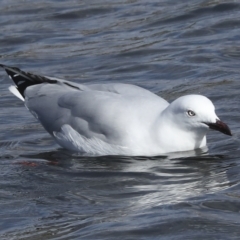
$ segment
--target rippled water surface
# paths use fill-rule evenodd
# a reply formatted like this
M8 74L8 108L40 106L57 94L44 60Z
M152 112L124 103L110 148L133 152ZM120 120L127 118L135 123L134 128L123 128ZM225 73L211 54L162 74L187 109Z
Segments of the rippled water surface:
M240 1L207 0L180 1L162 0L119 0L61 1L1 0L0 5L0 22L1 26L0 47L1 63L20 67L28 71L75 81L81 83L107 83L112 82L133 83L151 90L169 101L186 94L197 93L208 96L215 104L217 113L223 121L228 123L234 135L232 138L217 132L210 132L208 136L209 150L149 158L145 157L124 157L118 156L90 157L78 156L59 148L18 99L11 95L7 89L10 82L4 71L0 71L0 187L0 239L185 239L239 239L240 231L240 177L239 146L240 140L239 119L240 86L239 77L240 55Z

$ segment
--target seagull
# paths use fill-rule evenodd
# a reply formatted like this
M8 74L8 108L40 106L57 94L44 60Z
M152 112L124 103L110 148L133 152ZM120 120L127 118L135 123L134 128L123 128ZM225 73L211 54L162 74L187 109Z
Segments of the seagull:
M0 64L0 67L4 68L6 72L15 85L9 87L10 92L23 101L26 107L61 147L83 154L92 155L106 155L153 156L175 152L189 151L206 147L206 135L209 129L217 130L227 135L232 135L228 126L218 118L215 112L215 108L213 104L207 97L200 95L187 95L178 98L170 104L165 100L157 95L145 89L135 85L118 83L98 84L92 84L86 85L52 77L43 76L23 71L15 67L11 67Z

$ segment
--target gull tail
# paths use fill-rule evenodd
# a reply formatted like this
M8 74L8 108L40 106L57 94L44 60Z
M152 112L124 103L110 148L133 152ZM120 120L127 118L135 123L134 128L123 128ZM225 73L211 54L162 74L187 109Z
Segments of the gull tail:
M9 77L15 84L15 86L11 86L9 87L9 91L12 93L17 97L23 101L24 101L25 97L24 92L25 91L27 87L38 84L45 83L57 83L57 80L53 80L43 76L37 75L27 72L25 72L15 67L11 67L0 64L0 67L4 68Z

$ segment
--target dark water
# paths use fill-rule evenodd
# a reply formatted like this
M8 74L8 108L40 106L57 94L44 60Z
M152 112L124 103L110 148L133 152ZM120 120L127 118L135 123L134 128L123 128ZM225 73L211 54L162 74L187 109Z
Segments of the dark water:
M0 5L0 23L1 27L0 46L0 61L5 64L17 66L29 71L80 82L118 82L133 83L149 89L170 101L185 94L196 93L208 96L214 103L218 114L230 127L234 135L232 138L216 132L210 132L208 136L209 153L199 151L190 153L191 157L182 155L155 157L120 157L116 156L96 157L83 157L74 155L58 147L24 107L22 103L8 92L7 87L11 84L4 72L0 72L0 209L0 239L169 239L239 239L240 231L240 178L239 119L240 85L239 78L240 56L240 1L210 0L176 1L164 0L125 0L59 1L1 0Z

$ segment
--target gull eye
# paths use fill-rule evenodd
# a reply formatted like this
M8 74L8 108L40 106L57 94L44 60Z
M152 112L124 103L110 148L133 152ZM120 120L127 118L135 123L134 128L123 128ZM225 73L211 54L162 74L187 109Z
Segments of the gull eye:
M194 111L190 110L187 111L188 116L192 117L196 115Z

